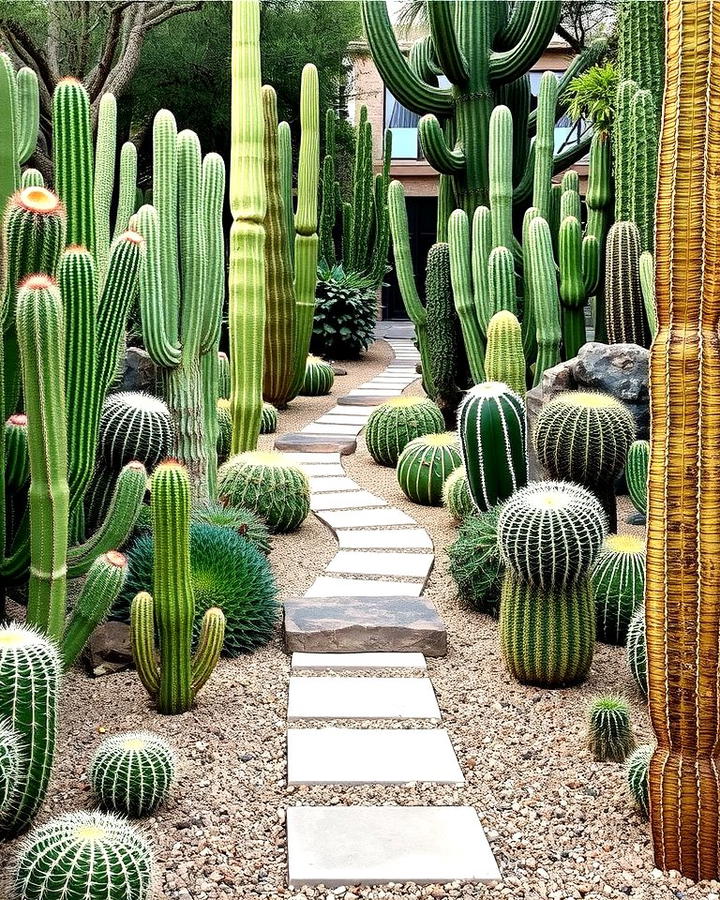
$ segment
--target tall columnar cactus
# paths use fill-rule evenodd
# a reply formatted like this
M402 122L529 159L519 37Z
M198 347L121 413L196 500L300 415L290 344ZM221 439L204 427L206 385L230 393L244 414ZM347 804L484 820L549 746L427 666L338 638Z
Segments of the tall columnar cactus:
M650 338L639 271L640 243L638 227L632 222L618 221L609 230L606 246L606 326L609 343L635 343L645 347L649 346Z
M10 196L21 188L21 166L25 164L34 151L36 146L39 124L39 90L37 77L33 69L24 67L16 72L8 54L0 52L0 119L4 124L0 140L0 217L4 214L6 204Z
M562 335L560 321L560 302L552 244L551 233L547 221L540 216L536 216L529 223L527 231L527 239L523 247L529 296L534 318L537 348L533 385L538 386L546 370L558 364L560 360L560 348Z
M586 341L585 318L585 306L587 301L594 293L597 287L600 273L600 244L596 236L588 233L583 237L579 219L573 213L564 217L560 224L558 239L558 260L560 272L559 295L561 306L563 352L566 359L574 358L580 348Z
M644 515L647 509L647 485L650 451L649 441L639 440L632 443L628 452L625 469L625 476L629 494L632 501L639 512Z
M5 803L0 812L0 836L13 837L27 828L43 802L52 770L56 739L58 698L61 674L61 663L53 643L28 627L13 624L0 627L0 720L10 725L19 743L20 755L18 769Z
M483 512L509 497L528 482L528 465L526 447L526 419L524 401L505 384L498 382L487 382L476 386L468 392L458 411L458 429L463 464L465 468L471 495L478 510Z
M720 285L714 276L720 252L720 229L716 200L720 186L720 5L709 0L670 0L665 4L667 76L662 115L656 227L656 298L659 328L650 353L652 431L648 489L648 525L646 599L649 705L657 746L650 763L649 786L650 817L657 868L678 870L690 879L717 879L720 874L718 831L720 740L720 694L718 633L720 628L720 522L717 515L720 498L719 444L720 354L717 335L720 318Z
M430 249L427 260L426 292L428 357L431 368L431 377L435 392L435 401L442 412L448 427L454 427L456 412L461 393L458 382L461 376L461 360L463 355L462 340L457 313L455 309L450 278L450 257L448 245L444 243L436 243Z
M485 361L486 375L489 381L506 383L510 389L522 397L526 390L526 364L523 351L521 326L516 316L506 310L500 310L490 320L487 330L487 343Z
M175 714L185 712L191 708L196 696L213 672L223 646L225 619L221 610L214 608L208 610L203 619L197 651L192 655L192 637L195 602L191 579L190 560L190 484L188 474L183 466L172 460L159 465L151 479L151 505L154 546L153 595L143 592L133 598L131 614L132 652L140 679L162 714ZM155 631L157 625L159 640L159 666L155 658Z
M198 138L191 130L178 133L172 113L162 109L155 117L153 132L153 205L143 205L132 221L146 242L146 252L140 273L140 308L146 348L161 372L163 395L174 419L174 455L188 467L196 497L205 498L215 489L216 443L217 357L223 301L224 256L222 236L222 206L224 191L224 164L221 157L211 152L202 159ZM253 264L262 263L261 255Z

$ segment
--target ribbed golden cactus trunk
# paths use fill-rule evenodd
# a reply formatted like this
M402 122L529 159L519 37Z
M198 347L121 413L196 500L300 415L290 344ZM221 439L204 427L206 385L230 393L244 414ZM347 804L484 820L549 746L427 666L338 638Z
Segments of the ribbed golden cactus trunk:
M646 608L650 713L658 744L650 765L650 811L656 862L658 868L678 870L694 880L719 877L719 821L720 695L718 676L720 633L720 350L718 334L720 315L720 4L715 0L666 0L667 73L660 152L656 225L658 331L651 353L651 455L649 475Z

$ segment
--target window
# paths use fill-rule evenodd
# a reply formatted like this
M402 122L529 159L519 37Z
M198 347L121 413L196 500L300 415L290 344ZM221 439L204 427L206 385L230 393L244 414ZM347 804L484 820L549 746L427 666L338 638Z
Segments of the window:
M385 92L385 100L384 127L391 130L393 139L392 148L392 158L400 160L405 159L419 160L423 158L422 150L418 138L418 127L419 115L408 110L397 101L386 87ZM450 83L445 76L439 76L438 81L438 87L449 87Z

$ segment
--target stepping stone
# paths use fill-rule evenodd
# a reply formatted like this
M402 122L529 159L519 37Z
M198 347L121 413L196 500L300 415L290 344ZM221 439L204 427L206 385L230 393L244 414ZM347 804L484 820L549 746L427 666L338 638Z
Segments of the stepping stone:
M284 455L288 461L298 464L310 463L314 465L320 465L327 466L335 464L340 465L340 453L336 452L328 453L317 452L303 453L285 452Z
M375 885L390 883L443 884L450 882L494 882L502 878L476 811L470 807L333 806L329 807L296 806L287 808L288 874L290 887L321 884L329 888L358 884Z
M356 509L373 507L388 506L387 502L384 498L378 497L365 490L354 490L352 491L344 491L317 496L311 498L311 509L315 511Z
M324 416L346 416L350 415L366 419L372 414L372 409L365 406L351 406L346 404L342 406L337 406L328 411Z
M354 437L338 435L327 435L300 433L289 433L276 439L274 445L275 449L283 451L292 451L305 454L314 452L323 453L339 453L344 456L355 452L357 448L357 443Z
M367 421L368 416L346 415L333 414L335 415L326 414L316 420L316 424L341 425L350 425L364 427Z
M340 476L345 476L345 471L341 465L324 464L316 465L309 463L302 463L301 467L306 474L312 478L312 476L326 478Z
M305 434L330 435L350 436L355 437L362 429L364 425L331 424L327 424L312 422L305 426L300 433Z
M423 654L414 652L338 653L312 653L294 652L292 656L291 665L293 669L322 670L326 671L347 670L363 670L377 668L388 668L408 670L427 670L427 665Z
M363 552L347 550L340 550L329 563L325 571L340 574L381 575L426 579L433 565L434 557L432 553Z
M310 483L311 492L316 493L345 491L355 491L360 490L360 486L350 478L344 476L331 478L327 477L311 478Z
M368 382L361 385L349 394L353 395L358 391L374 393L381 395L386 393L390 396L398 394L402 391L400 388L394 385L383 384L372 382Z
M395 508L350 510L336 511L319 511L318 515L327 525L335 530L347 528L366 528L402 525L417 525L414 519L402 511Z
M388 395L381 396L374 392L371 394L362 394L352 393L338 398L337 403L341 406L355 406L374 407L380 405L388 399Z
M341 578L319 576L306 592L306 597L332 597L339 596L354 597L377 596L402 596L419 597L424 586L423 582L415 583L369 579Z
M441 784L464 784L464 778L446 729L376 729L323 728L319 729L289 729L287 741L288 767L288 785L342 784L406 784L410 782L431 782Z
M431 681L427 678L316 676L291 676L289 682L288 721L308 719L350 719L355 720L378 719L420 719L439 720L441 716Z
M336 533L340 549L405 549L409 550L424 549L433 549L432 541L425 529L396 529L392 530L341 530Z
M347 595L321 598L293 597L286 600L284 606L285 645L288 652L325 653L418 652L431 657L445 656L447 650L446 628L428 597L411 598L406 596L354 597L349 603Z

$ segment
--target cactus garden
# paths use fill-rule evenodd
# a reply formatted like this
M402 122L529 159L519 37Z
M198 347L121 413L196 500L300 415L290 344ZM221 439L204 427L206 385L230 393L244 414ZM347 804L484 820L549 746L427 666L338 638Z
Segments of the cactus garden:
M0 464L0 897L10 900L390 900L396 898L719 900L720 891L720 413L720 225L720 5L714 0L193 0L82 3L46 0L0 5Z

